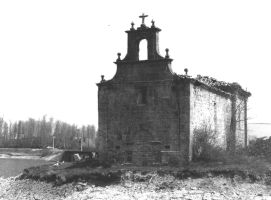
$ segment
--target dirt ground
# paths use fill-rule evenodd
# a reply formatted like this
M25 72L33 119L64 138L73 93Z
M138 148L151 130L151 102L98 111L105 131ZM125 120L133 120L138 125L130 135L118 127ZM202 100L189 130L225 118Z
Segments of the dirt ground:
M240 177L236 176L232 178L218 177L210 177L193 179L189 178L184 180L180 180L170 175L159 176L155 173L151 175L151 178L145 181L139 180L135 180L131 181L129 177L132 173L126 172L125 176L121 182L104 186L96 186L87 182L79 181L58 186L53 186L53 183L48 183L26 179L27 180L19 180L14 178L2 179L0 181L0 200L27 200L31 199L48 200L67 200L108 199L112 200L133 199L162 199L178 199L203 200L236 199L254 199L271 199L271 187L258 182L259 183L250 183Z
M16 199L21 200L27 199L44 200L67 200L108 199L112 200L131 199L187 199L194 200L245 199L271 199L271 164L261 159L245 159L242 163L240 159L232 163L192 163L184 167L171 167L167 166L153 167L119 166L118 165L109 167L101 165L96 166L95 162L61 163L49 164L37 167L33 167L26 169L20 177L0 178L0 200L12 200Z

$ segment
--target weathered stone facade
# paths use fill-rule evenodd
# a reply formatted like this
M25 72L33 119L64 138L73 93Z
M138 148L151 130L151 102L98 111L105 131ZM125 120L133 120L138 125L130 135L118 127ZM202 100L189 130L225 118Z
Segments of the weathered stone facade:
M103 77L100 83L98 83L98 101L99 119L98 144L100 152L106 154L118 162L128 162L140 165L148 165L156 163L166 162L168 157L172 155L179 157L180 160L187 161L192 160L193 134L195 130L203 126L208 125L218 136L218 145L226 149L234 149L238 146L245 146L247 141L246 116L246 103L250 93L245 91L237 84L229 84L205 77L192 78L187 75L178 75L172 72L171 65L172 59L169 58L168 51L166 49L166 56L162 57L159 53L158 42L158 34L161 30L155 26L153 21L151 27L147 27L143 21L141 26L135 29L133 23L130 30L125 32L128 34L128 53L122 61L119 54L116 63L117 67L117 71L114 77L110 80L105 81ZM144 39L147 39L148 60L139 60L139 42ZM240 102L245 102L244 109L240 110L236 109ZM235 120L237 116L239 120Z

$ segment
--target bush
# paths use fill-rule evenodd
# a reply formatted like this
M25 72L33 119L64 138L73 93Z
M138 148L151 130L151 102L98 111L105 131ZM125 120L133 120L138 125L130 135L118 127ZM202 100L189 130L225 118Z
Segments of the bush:
M44 157L52 154L52 150L48 149L42 149L41 153L41 157Z
M269 158L271 154L271 137L267 138L265 137L261 137L263 138L258 138L250 143L248 147L248 154L252 156L260 156Z
M227 155L227 153L221 148L217 146L216 145L216 136L213 130L207 126L204 126L204 127L194 130L193 145L193 161L208 161L206 162L213 161L223 161Z

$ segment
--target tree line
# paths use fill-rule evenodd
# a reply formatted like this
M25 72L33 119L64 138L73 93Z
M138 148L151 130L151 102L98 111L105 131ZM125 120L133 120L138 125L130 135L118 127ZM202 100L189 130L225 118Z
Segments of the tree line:
M40 119L38 120L31 118L25 121L8 122L1 118L0 119L0 148L42 148L51 147L54 145L55 148L68 149L81 149L81 141L82 143L83 149L91 149L95 148L96 131L94 125L79 126L60 121L58 120L56 121L52 118L47 119L45 115Z

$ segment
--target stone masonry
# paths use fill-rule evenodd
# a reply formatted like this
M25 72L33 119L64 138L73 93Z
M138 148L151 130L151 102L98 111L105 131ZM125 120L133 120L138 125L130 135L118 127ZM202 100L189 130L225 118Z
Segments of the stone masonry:
M185 162L192 160L193 135L195 131L206 127L216 134L217 144L222 148L233 151L237 148L245 147L247 143L247 99L251 94L243 89L236 83L226 83L209 77L199 76L195 78L188 76L186 69L184 75L178 75L172 72L171 66L172 60L169 56L167 48L165 58L159 54L159 44L158 35L161 30L155 26L153 20L151 27L146 26L144 22L145 15L141 15L142 23L137 29L132 22L131 30L125 31L128 35L128 47L127 54L122 60L120 53L116 61L117 71L112 80L105 80L103 76L101 81L98 85L98 104L99 118L98 145L100 153L108 156L115 161L122 163L131 163L139 165L151 165L156 163L167 162L170 157L174 156ZM147 39L147 49L148 55L147 60L139 60L139 45L142 39Z

